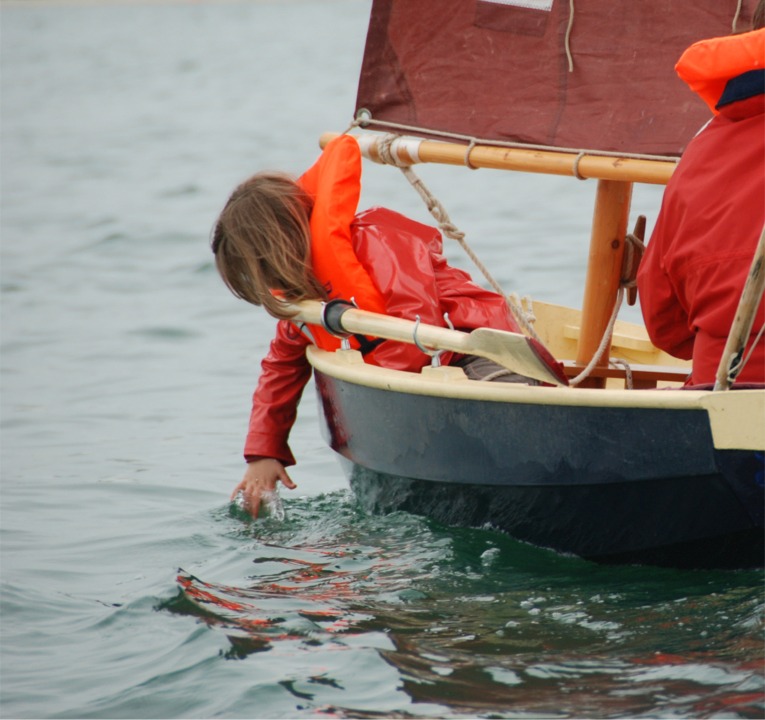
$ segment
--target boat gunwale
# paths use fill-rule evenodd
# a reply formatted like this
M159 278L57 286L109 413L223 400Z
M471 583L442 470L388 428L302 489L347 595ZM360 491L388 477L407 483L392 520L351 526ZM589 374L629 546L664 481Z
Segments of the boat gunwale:
M387 392L480 402L489 402L531 406L555 406L579 409L619 409L627 411L653 409L702 412L706 414L715 449L765 451L765 435L762 430L765 413L765 388L720 391L673 388L639 389L583 388L523 385L518 383L503 383L469 380L459 368L447 366L433 369L427 366L422 374L383 368L365 363L360 353L354 350L325 351L309 345L306 356L315 371L335 380Z
M710 395L721 395L710 390L696 390L666 387L653 389L607 389L540 386L532 386L519 383L503 383L456 379L452 373L416 373L385 368L365 363L359 352L351 350L325 351L310 345L307 351L309 360L314 369L337 379L363 385L368 387L411 394L441 396L451 398L496 402L518 401L530 404L556 404L570 406L603 407L653 407L667 409L708 409ZM765 389L741 389L724 393L729 397L762 395L765 400Z

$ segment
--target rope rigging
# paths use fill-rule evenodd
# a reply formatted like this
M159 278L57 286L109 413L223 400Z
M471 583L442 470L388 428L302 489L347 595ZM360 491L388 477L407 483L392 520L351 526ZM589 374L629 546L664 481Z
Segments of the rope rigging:
M534 315L531 298L527 296L521 298L514 292L506 293L468 243L465 234L452 221L444 206L408 164L401 162L392 149L393 143L401 136L389 133L380 137L376 146L380 161L398 168L420 196L431 215L435 219L439 229L445 236L458 242L495 292L503 296L515 320L527 334L542 343L533 326L536 319ZM614 327L626 290L634 292L634 276L628 271L618 290L612 314L598 348L587 366L575 377L569 381L569 385L576 386L586 379L600 362L604 352L610 345ZM628 260L624 267L628 268L633 267L634 257L642 254L643 244L640 238L631 233L627 238L626 249ZM625 367L626 386L632 388L632 373L627 362L623 360L611 360L611 364L619 364ZM351 124L346 133L362 123L357 119ZM469 152L474 143L470 144L466 153L466 164L469 168Z
M438 227L445 236L458 242L468 256L478 268L492 288L506 299L508 306L519 325L531 336L539 340L533 326L533 321L524 311L522 306L504 292L502 288L467 242L465 234L452 222L446 210L442 204L426 186L420 177L412 170L411 166L400 163L397 158L391 151L392 144L398 136L388 134L383 136L377 146L382 162L398 167L413 187L418 193L438 225Z

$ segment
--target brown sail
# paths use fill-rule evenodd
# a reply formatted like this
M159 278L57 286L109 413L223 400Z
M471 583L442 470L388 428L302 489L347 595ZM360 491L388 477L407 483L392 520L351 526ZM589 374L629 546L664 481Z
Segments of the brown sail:
M678 155L709 117L709 109L678 79L673 67L682 52L696 40L748 29L755 0L374 0L357 96L357 112L365 108L372 116L371 129L386 129L386 122L407 126L407 134L518 144L641 155Z

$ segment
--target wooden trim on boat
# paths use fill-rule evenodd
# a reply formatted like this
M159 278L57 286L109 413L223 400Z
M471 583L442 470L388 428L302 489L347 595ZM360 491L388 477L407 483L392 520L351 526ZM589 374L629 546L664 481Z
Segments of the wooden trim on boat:
M665 366L630 364L629 374L631 375L634 389L651 389L656 388L659 382L671 383L675 386L682 386L688 377L689 372L687 368L676 366ZM623 381L625 388L627 380L627 371L624 367L598 366L591 371L590 377L604 379L615 379ZM565 360L562 364L568 377L575 377L585 368L582 364Z
M536 319L534 329L545 345L558 360L572 360L576 357L582 324L582 314L580 309L534 299L532 309ZM680 372L690 372L691 362L673 357L655 347L651 342L644 325L617 319L612 335L611 350L612 356L635 364L674 367L680 368Z
M633 388L638 389L656 388L659 382L666 382L681 385L687 380L689 371L687 368L668 365L648 365L630 364L629 371L633 381ZM593 369L590 375L597 378L615 378L626 382L627 372L624 367L600 366ZM562 364L567 377L575 377L585 368L582 364L565 360Z
M763 432L763 418L765 418L765 390L734 390L726 392L704 392L699 402L707 409L715 447L719 449L742 449L765 450L765 436ZM735 412L735 418L729 417Z

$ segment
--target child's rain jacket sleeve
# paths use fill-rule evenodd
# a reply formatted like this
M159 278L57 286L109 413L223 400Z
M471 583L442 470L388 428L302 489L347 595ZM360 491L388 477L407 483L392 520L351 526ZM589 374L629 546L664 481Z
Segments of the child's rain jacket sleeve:
M245 459L250 461L259 457L275 458L287 466L296 464L288 443L288 436L296 418L298 404L311 373L311 368L305 355L305 349L310 341L290 322L282 320L277 323L276 334L261 365L262 371L253 398L252 408L244 451Z

